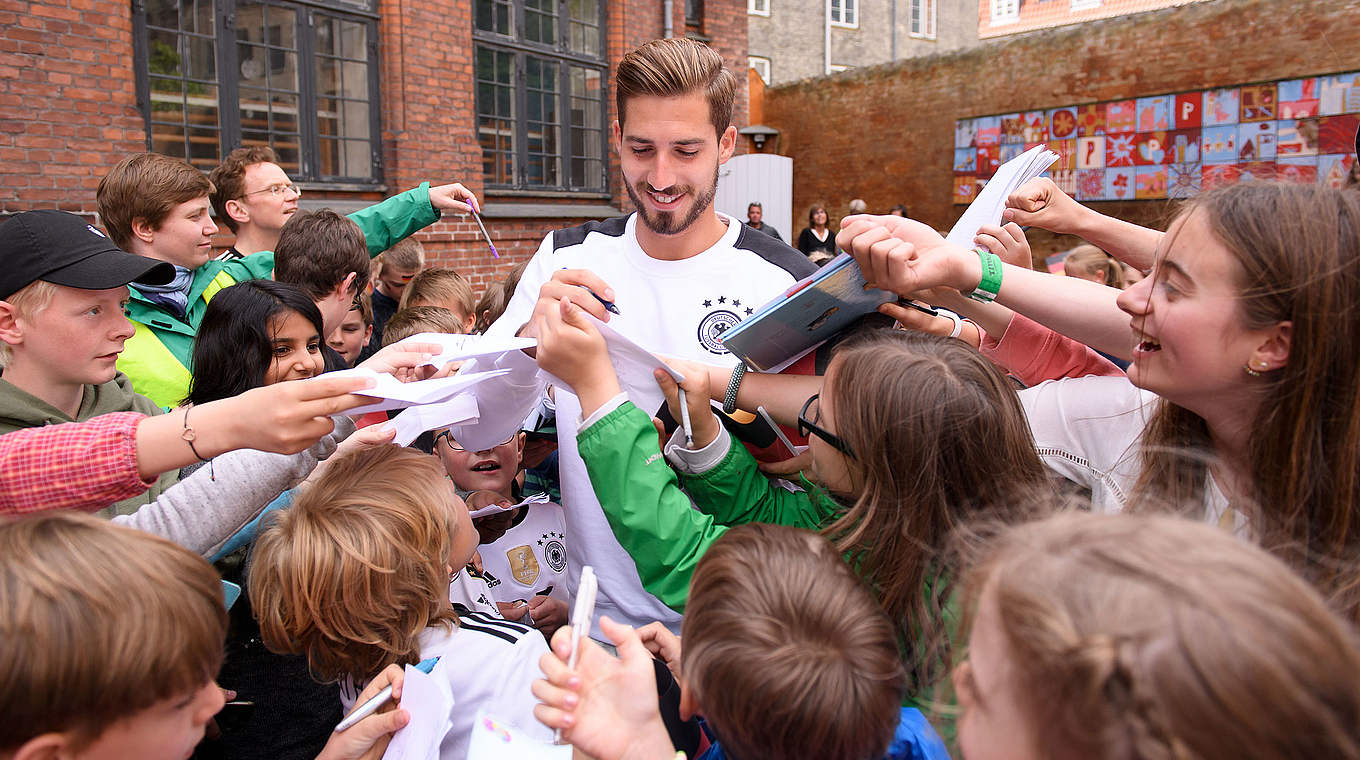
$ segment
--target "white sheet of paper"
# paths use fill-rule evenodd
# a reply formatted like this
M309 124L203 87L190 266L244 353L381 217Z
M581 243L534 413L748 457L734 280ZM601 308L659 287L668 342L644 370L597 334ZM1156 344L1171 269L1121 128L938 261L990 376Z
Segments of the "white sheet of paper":
M369 377L375 380L376 385L358 394L376 399L374 403L346 411L345 414L353 416L375 411L381 411L437 402L447 400L456 393L486 380L503 375L505 371L496 371L481 373L459 374L455 376L403 383L391 375L362 368L354 368L330 373L326 377L348 376Z
M947 241L971 250L975 245L973 241L980 226L988 224L999 226L1007 198L1011 192L1027 181L1039 176L1059 158L1058 154L1047 149L1046 145L1038 145L1024 153L1002 164L962 215L946 237Z
M463 360L480 356L490 356L513 350L521 350L534 347L537 343L536 339L516 337L498 338L480 335L447 334L441 333L420 333L404 339L398 343L433 343L441 345L441 352L423 364L440 367L449 362Z
M658 368L665 369L677 383L683 380L684 376L666 364L661 359L616 331L612 327L588 314L584 314L605 338L609 357L619 381L620 386L634 404L650 414L660 408L665 398L653 375L653 371ZM566 387L571 386L552 376L552 383Z
M540 493L529 497L517 504L509 506L492 505L472 511L470 515L473 519L493 514L511 511L527 505L548 503L549 499L548 493Z
M533 739L514 726L502 722L482 711L478 711L473 726L466 760L503 760L510 757L516 760L570 760L572 753L572 745L554 745Z
M383 756L383 760L427 760L439 758L440 744L452 725L450 716L454 703L449 678L439 670L444 664L441 660L428 675L408 664L405 668L405 677L400 707L410 713L410 722L395 733Z
M396 445L407 446L423 432L445 426L474 421L480 416L476 398L468 392L458 392L452 397L444 401L409 407L398 414L387 423L394 425L397 431L394 441Z
M472 386L469 391L478 398L479 414L477 423L453 426L453 437L468 450L479 451L501 444L521 428L523 421L541 401L546 387L545 374L540 372L534 359L519 351L505 352L496 358L484 357L474 358L460 369L458 377L495 367L514 373L509 377L499 377L484 386Z

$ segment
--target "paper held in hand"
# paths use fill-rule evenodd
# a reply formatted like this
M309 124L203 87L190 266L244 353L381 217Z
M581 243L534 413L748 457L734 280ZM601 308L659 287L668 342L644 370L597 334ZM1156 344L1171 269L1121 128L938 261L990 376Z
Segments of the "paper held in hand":
M488 372L465 374L404 383L391 375L360 367L326 374L327 378L346 377L362 377L374 379L374 386L356 394L377 399L375 403L348 410L345 414L353 416L375 411L381 411L448 400L456 393L486 380L506 374L506 370L495 370Z
M474 519L497 513L512 511L519 508L530 505L548 503L550 499L547 493L539 493L528 497L519 503L508 506L502 506L494 504L475 510L470 513L470 517Z
M590 314L585 315L605 339L609 358L617 376L621 388L635 405L642 409L657 409L666 400L652 373L656 368L664 369L678 384L685 378L659 358ZM570 386L554 376L551 382L566 387Z
M1026 182L1042 175L1060 156L1045 145L1037 145L1024 153L1002 164L962 215L946 237L947 241L972 250L975 246L973 240L982 225L1000 225L1002 215L1008 196Z
M397 344L414 343L433 343L442 346L439 354L426 361L424 365L441 367L450 362L485 356L492 356L515 350L521 350L535 347L537 343L536 339L516 337L490 337L482 335L473 335L434 333L420 333L404 339Z

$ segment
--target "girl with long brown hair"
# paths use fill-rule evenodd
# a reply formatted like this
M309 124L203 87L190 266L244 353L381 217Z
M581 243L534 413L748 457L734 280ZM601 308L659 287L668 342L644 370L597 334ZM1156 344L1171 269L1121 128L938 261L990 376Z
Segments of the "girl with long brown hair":
M728 371L673 361L683 374L694 442L687 444L680 429L661 453L651 417L623 397L600 335L571 305L539 325L538 363L578 393L584 420L576 442L613 532L634 560L644 588L675 609L683 612L690 575L702 554L732 524L768 522L822 530L866 580L904 638L913 680L911 694L921 697L943 671L934 647L947 639L949 579L940 569L938 554L955 525L986 514L1009 520L1027 514L1033 492L1049 487L1014 391L998 368L965 344L942 338L879 329L839 346L824 377L768 378L789 381L778 393L800 400L799 425L808 437L811 467L820 485L803 480L804 491L791 491L768 481L744 446L735 445L709 406L709 376ZM682 418L678 389L667 374L657 373L674 418ZM770 394L771 412L788 410Z
M1045 383L1024 391L1022 399L1045 464L1091 489L1096 508L1111 510L1151 497L1257 541L1305 575L1352 617L1360 607L1356 560L1360 543L1360 298L1360 196L1320 186L1252 182L1213 190L1191 201L1157 243L1152 276L1121 293L1073 278L1057 278L1000 264L996 301L1094 347L1132 359L1127 378L1078 378ZM980 285L986 256L948 244L923 224L887 217L849 220L840 241L856 255L871 282L903 294L942 285L967 293Z

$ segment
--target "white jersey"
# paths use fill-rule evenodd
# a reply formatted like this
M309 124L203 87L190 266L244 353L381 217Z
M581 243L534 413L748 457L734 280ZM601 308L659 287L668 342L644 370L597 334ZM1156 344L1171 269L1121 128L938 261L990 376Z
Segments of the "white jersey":
M552 502L522 506L523 512L515 517L519 521L495 542L477 547L483 561L483 574L495 602L527 601L537 595L544 595L570 603L568 591L566 521L562 507Z
M512 336L530 319L541 285L562 268L590 269L613 289L619 314L610 316L609 325L615 330L653 353L729 367L738 361L719 342L720 335L816 268L805 256L779 241L724 216L728 231L709 249L682 261L662 261L645 254L636 239L637 214L551 232L529 263L506 310L486 334L493 336ZM567 549L570 592L575 593L582 566L592 565L599 581L596 620L603 614L635 627L658 619L678 634L682 617L643 589L633 561L615 539L592 488L575 443L581 413L578 399L560 386L556 390L562 504L572 540ZM598 622L594 624L594 636L600 637Z
M495 603L496 599L485 576L476 572L472 566L468 565L461 569L451 578L449 588L449 600L454 604L475 612L483 612L498 618L502 617Z
M432 672L446 674L455 700L450 719L452 725L440 745L440 760L465 760L474 719L480 709L501 722L512 724L536 740L552 742L552 732L533 717L532 710L537 701L530 691L532 682L542 676L538 663L540 657L548 651L544 636L536 629L480 613L458 608L459 624L450 631L434 625L419 635L420 660L440 656L440 667ZM353 708L361 686L345 678L341 684L341 701L345 714Z

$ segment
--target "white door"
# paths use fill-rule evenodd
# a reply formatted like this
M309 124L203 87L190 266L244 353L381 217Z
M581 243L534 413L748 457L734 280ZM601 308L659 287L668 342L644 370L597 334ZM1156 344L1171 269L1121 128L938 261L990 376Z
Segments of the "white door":
M793 245L806 220L796 226L792 206L792 157L767 154L746 154L735 156L720 168L715 206L718 211L744 222L747 218L747 207L752 202L762 203L763 223L774 227L786 243Z

